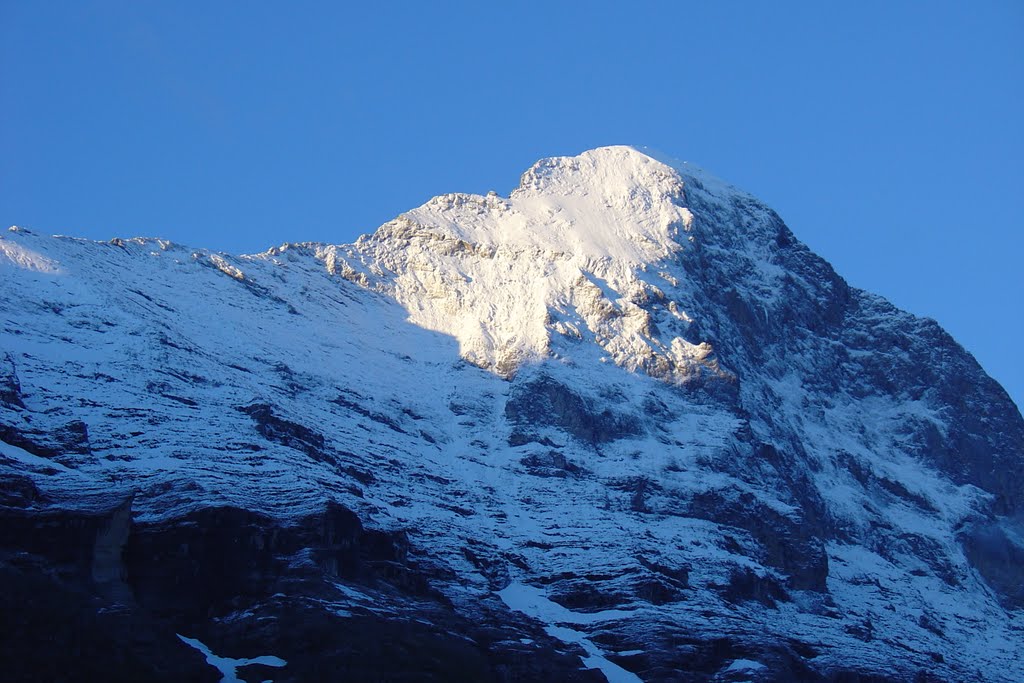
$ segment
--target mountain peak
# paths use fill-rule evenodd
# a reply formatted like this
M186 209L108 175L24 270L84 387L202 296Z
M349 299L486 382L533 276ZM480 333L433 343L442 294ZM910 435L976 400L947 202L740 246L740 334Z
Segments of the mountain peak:
M601 147L586 151L576 156L560 156L541 159L523 174L519 187L512 195L552 194L562 196L584 195L594 193L611 196L627 194L639 188L646 188L664 183L666 191L676 190L681 181L672 167L631 146L618 145Z
M369 283L406 306L413 323L457 338L462 358L510 378L525 362L557 357L569 360L580 352L578 341L589 341L585 348L626 369L645 371L674 383L686 383L698 377L732 378L714 358L710 345L685 333L692 319L683 308L667 309L666 288L675 289L688 278L678 267L678 256L692 248L689 232L694 218L686 204L684 180L673 168L633 148L618 146L595 149L574 157L553 157L536 162L523 176L520 186L507 197L454 194L442 195L382 226L375 235L357 242L348 252L345 271L362 284ZM651 314L674 320L657 327Z
M636 265L655 261L678 249L678 235L688 227L692 216L683 204L683 181L672 168L630 147L619 146L595 149L574 157L553 157L539 161L523 174L520 186L507 197L454 194L440 195L399 218L405 222L479 246L533 248L552 253L571 253L580 257L619 261Z
M526 362L555 357L567 359L599 349L600 357L631 371L639 370L679 385L715 377L731 383L734 375L720 365L695 313L704 300L732 290L759 302L774 300L785 276L777 251L794 242L777 216L761 203L681 161L667 163L631 146L592 149L577 156L543 158L523 174L520 186L509 195L443 194L390 222L349 248L344 270L362 285L372 281L377 289L405 305L414 323L458 339L462 358L508 377ZM573 340L591 342L579 348Z

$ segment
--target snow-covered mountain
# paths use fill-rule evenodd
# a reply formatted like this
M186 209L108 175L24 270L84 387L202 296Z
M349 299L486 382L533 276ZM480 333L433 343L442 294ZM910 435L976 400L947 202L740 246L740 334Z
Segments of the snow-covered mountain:
M454 194L437 197L349 245L287 244L247 257L213 253L154 239L118 239L101 243L11 229L0 240L0 500L3 666L13 680L165 680L554 681L1022 680L1024 672L1024 420L1008 396L941 327L848 285L757 199L697 169L622 146L537 162L509 197Z

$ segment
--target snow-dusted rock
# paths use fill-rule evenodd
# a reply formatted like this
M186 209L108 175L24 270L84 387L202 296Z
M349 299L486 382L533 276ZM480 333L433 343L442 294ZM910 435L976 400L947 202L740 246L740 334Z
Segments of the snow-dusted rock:
M631 147L611 147L536 163L509 197L443 194L349 245L285 244L258 255L215 254L149 238L100 243L13 230L0 239L0 522L10 533L0 563L10 585L44 587L66 597L28 618L29 592L7 592L4 632L34 633L45 618L64 619L63 640L79 637L99 654L91 666L129 656L135 679L212 676L201 655L175 636L185 634L235 662L272 651L288 664L267 674L275 680L316 680L328 668L360 681L386 677L404 666L421 680L855 680L855 676L900 680L1019 680L1024 573L1024 419L1002 389L941 328L848 285L758 200L686 164L661 161ZM62 662L15 639L0 647L26 671Z

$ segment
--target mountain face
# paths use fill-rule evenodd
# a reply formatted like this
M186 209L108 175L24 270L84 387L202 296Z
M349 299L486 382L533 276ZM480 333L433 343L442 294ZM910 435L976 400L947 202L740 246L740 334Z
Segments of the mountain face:
M0 572L3 578L0 658L7 680L490 681L1014 681L1024 677L1024 419L1000 386L940 327L848 285L758 200L688 165L661 162L633 148L613 147L537 162L510 197L443 194L348 245L286 244L257 255L230 256L145 238L94 242L12 229L0 239Z

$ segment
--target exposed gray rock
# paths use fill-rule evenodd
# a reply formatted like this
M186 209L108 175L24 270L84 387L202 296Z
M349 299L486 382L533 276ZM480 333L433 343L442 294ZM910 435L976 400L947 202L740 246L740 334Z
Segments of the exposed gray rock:
M505 406L505 417L520 429L516 434L529 433L541 427L555 427L586 444L595 445L639 434L641 429L635 416L618 413L608 408L596 408L594 403L551 377L541 376L513 385L512 393Z
M966 556L972 565L1007 606L1015 609L1024 607L1024 546L1021 542L1024 526L1019 519L996 518L991 520L972 523L963 532L960 537Z
M0 405L10 408L23 408L25 407L21 397L21 389L20 382L17 375L14 360L9 353L3 353L0 357Z

